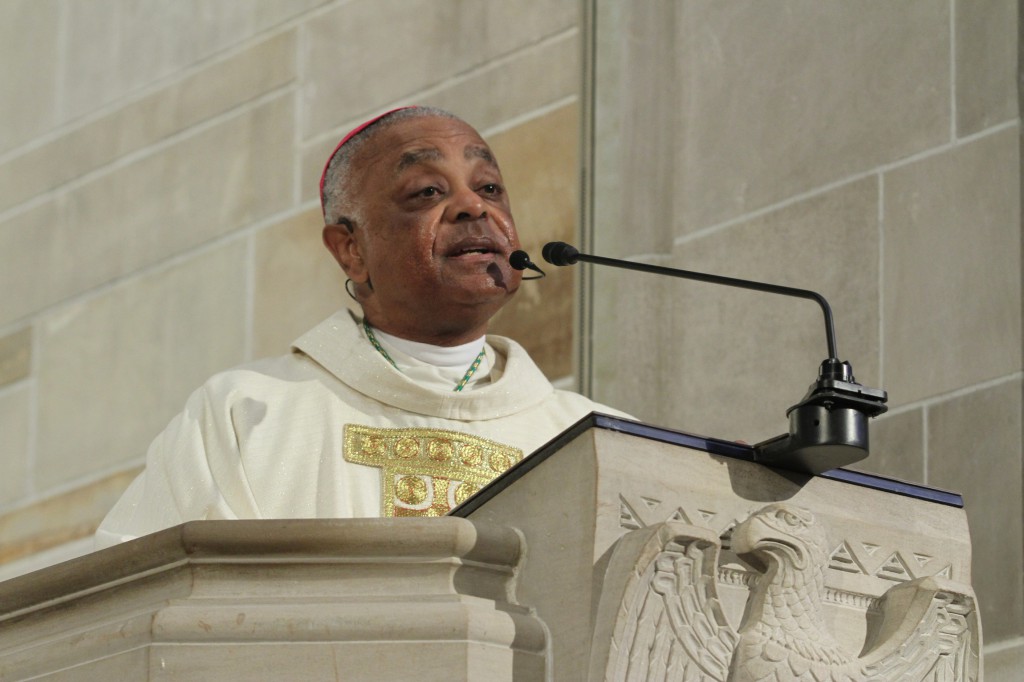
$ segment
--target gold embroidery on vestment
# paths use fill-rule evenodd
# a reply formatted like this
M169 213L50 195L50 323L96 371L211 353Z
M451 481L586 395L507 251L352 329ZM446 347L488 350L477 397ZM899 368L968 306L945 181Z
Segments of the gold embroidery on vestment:
M381 468L383 517L441 516L465 501L497 476L523 459L523 451L493 441L453 431L421 428L376 428L347 424L344 428L343 456L346 461Z

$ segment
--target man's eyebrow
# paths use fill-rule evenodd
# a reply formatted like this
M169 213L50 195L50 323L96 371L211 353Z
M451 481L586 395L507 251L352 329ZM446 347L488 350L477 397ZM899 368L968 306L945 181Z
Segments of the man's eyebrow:
M416 165L426 161L435 161L443 158L443 154L437 148L426 148L428 149L414 150L404 152L401 156L396 170L400 172L408 167Z
M464 156L467 160L471 160L475 158L480 158L496 168L499 166L489 148L479 145L468 145L464 151Z

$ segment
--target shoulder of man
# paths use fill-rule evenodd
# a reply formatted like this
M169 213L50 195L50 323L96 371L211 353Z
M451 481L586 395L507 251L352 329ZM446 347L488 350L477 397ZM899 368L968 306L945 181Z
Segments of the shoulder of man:
M324 377L329 375L311 359L301 352L294 351L279 356L257 359L217 373L209 377L197 390L209 396L229 400L240 395L286 389L289 385L306 384L311 381L323 381Z

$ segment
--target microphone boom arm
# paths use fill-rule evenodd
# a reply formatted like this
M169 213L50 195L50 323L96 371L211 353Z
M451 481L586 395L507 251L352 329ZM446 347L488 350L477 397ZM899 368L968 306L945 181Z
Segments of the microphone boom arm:
M562 242L552 242L544 247L544 259L556 265L574 264L579 261L692 280L718 284L812 300L820 306L824 317L826 332L826 340L829 358L838 359L832 310L826 299L821 295L813 291L761 282L629 261L585 254L579 252L573 247ZM549 258L549 247L560 245L572 250L567 252L564 248L554 257L565 262L557 262Z
M754 445L754 461L807 473L816 474L864 459L869 455L867 419L886 412L887 393L883 390L865 387L855 381L850 363L840 361L837 354L832 310L825 298L813 291L735 278L584 254L565 242L550 242L544 246L542 254L545 260L557 266L570 265L580 261L669 276L813 300L821 307L825 320L828 358L821 363L818 377L801 401L787 410L790 424L789 432Z

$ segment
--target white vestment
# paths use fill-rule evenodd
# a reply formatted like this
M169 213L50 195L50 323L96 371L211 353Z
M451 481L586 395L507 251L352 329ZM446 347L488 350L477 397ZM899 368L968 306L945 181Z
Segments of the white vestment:
M459 393L426 379L414 380L391 365L371 344L348 312L339 312L298 339L289 355L263 360L216 375L190 396L185 408L151 444L144 472L134 481L97 530L99 548L195 519L328 518L439 515L447 512L494 477L592 411L623 414L570 392L555 390L520 345L505 337L487 336L487 359L471 390Z

